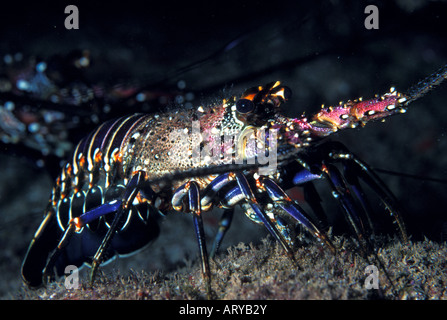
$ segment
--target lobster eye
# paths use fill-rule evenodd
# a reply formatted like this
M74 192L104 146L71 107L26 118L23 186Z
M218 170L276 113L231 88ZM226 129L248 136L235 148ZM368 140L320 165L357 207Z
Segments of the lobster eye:
M252 112L254 110L255 106L253 102L253 101L246 99L239 99L236 103L236 109L238 112L243 114Z
M292 90L289 88L284 86L283 88L284 90L283 92L283 96L285 100L289 100L291 98L292 94Z

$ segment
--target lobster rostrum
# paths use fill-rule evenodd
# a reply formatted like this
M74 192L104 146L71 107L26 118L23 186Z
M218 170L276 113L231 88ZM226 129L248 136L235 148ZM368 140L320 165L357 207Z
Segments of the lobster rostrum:
M332 194L339 202L363 252L370 253L369 234L374 231L371 214L360 181L369 186L378 196L394 220L403 241L408 240L405 226L394 197L377 175L342 144L322 139L345 128L353 128L406 111L408 104L421 97L447 77L447 66L409 89L404 95L393 88L389 92L369 100L360 99L325 108L310 117L289 118L281 114L280 106L291 96L291 90L277 82L248 89L239 98L233 97L213 106L184 109L162 114L136 114L105 122L77 145L71 160L64 166L55 184L41 224L32 240L22 266L22 276L25 283L36 288L56 275L63 275L66 265L90 265L92 282L99 266L117 256L124 256L138 251L157 238L159 231L157 219L173 210L191 214L197 238L207 294L211 296L211 276L202 220L202 214L216 207L223 208L224 212L213 244L212 255L216 252L229 226L236 206L240 205L249 219L266 227L268 231L281 245L294 262L295 226L299 226L332 251L337 250L326 233L318 195L310 182L321 178L328 181ZM314 215L308 213L284 191L296 185L308 186L307 201ZM336 164L342 164L345 170L339 170Z

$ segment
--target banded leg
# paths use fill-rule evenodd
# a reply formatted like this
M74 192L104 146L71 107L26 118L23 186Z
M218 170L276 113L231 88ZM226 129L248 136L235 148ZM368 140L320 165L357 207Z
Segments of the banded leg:
M102 261L102 258L104 253L108 247L111 241L113 236L117 230L118 224L124 214L127 214L133 201L138 193L141 187L145 180L146 173L143 171L139 171L133 175L129 182L127 183L126 188L122 197L121 204L117 211L117 212L113 221L94 257L92 262L91 269L90 281L93 282L96 272L98 268Z
M322 166L322 171L326 176L332 191L333 196L338 200L345 214L345 217L353 229L357 237L360 242L364 239L365 229L363 225L362 221L359 216L360 209L356 204L342 176L336 167L328 164Z
M358 208L357 204L352 196L350 191L345 182L344 178L335 166L331 164L326 164L328 155L332 157L332 142L328 142L327 144L322 144L315 154L311 153L308 155L308 159L303 161L308 169L301 169L294 174L293 179L294 184L308 183L314 180L324 178L329 184L333 195L339 202L343 209L344 215L359 241L364 255L367 251L371 251L365 248L367 247L371 248L370 244L365 246L363 242L364 228L360 215L363 213L362 208ZM329 159L333 162L335 160Z
M403 242L407 242L408 238L404 222L403 222L397 199L382 180L377 175L370 167L356 156L348 151L346 147L340 143L331 142L331 147L333 151L329 153L331 159L339 161L343 163L345 167L345 177L349 184L353 186L353 191L360 195L357 196L367 212L371 212L373 210L368 210L369 205L363 195L361 189L355 190L359 188L358 178L359 178L374 191L388 211L397 227Z
M370 213L374 212L373 211L370 202L367 197L360 183L358 174L353 169L351 165L344 165L344 176L348 185L353 192L354 196L358 199L360 204L362 207L365 214L366 221L369 228L368 232L374 237L375 235L375 230L372 218Z
M317 227L321 230L327 230L329 225L325 211L322 205L322 200L313 182L322 178L322 174L317 174L311 173L308 169L304 169L307 165L299 161L294 161L282 167L281 176L283 180L281 186L282 190L287 190L299 185L302 189L304 196L304 202L310 206L312 218Z
M192 213L195 232L198 244L200 257L202 266L202 274L205 284L208 299L211 299L212 295L211 286L211 275L207 250L206 246L206 242L201 213L201 208L200 189L198 185L195 181L190 181L177 189L174 194L172 200L172 204L175 210ZM183 207L184 202L186 196L187 198L188 208Z
M286 252L287 255L295 265L296 263L293 252L284 236L277 228L258 203L256 198L246 178L242 173L238 172L236 175L236 180L238 183L239 188L248 204L255 213L257 217L262 222L269 232L281 245Z
M308 203L312 210L312 212L315 216L317 220L317 225L321 230L328 229L328 223L326 215L322 205L322 201L313 182L310 181L305 183L302 187L303 187L304 196L304 200Z
M230 183L235 181L235 174L231 173L225 173L215 178L205 189L202 196L201 201L202 208L209 209L216 200L218 192L224 187ZM215 237L210 255L210 257L214 257L217 253L219 249L225 235L231 225L232 220L234 213L234 207L232 206L225 209L219 222L218 230Z
M213 194L224 186L235 180L237 181L237 185L225 193L220 201L220 205L224 208L231 209L241 202L245 202L242 206L249 207L245 210L250 219L258 223L262 223L273 237L282 245L290 259L295 263L292 250L289 245L285 235L278 229L283 229L282 222L278 221L272 222L257 202L253 192L250 187L246 178L242 173L227 173L218 177L205 189L204 196L201 203L207 205L213 199L209 194L209 189L211 188ZM221 241L225 232L220 232L216 237L217 241ZM247 213L247 209L254 213L253 215ZM229 225L226 225L225 229L228 229ZM224 216L224 220L229 218ZM227 220L223 222L227 224Z
M401 238L403 242L408 242L408 237L405 225L402 219L402 215L398 207L397 200L393 194L386 185L369 166L353 155L352 166L350 166L357 176L359 176L378 196L387 209L390 215L394 220L394 222L397 226L400 233Z
M85 213L78 217L71 219L68 226L62 236L56 248L53 252L43 271L44 282L50 281L53 276L53 269L61 253L63 248L68 244L71 238L75 231L78 231L84 226L90 222L102 216L110 213L117 212L122 203L122 200L115 200L102 205Z
M225 235L231 224L234 212L235 205L246 198L240 187L235 187L225 194L225 200L220 202L221 206L226 209L223 214L219 223L218 231L215 238L210 256L212 257L216 254ZM225 173L215 178L207 187L203 192L203 196L201 200L202 208L207 208L208 210L217 197L218 192L224 187L235 181L237 176L236 173ZM281 222L277 221L277 227L281 229ZM255 218L258 222L262 222L259 218Z
M394 293L396 291L393 280L391 278L383 262L378 255L368 237L363 237L359 227L363 228L356 212L358 212L352 197L349 193L349 190L344 183L340 173L338 171L334 166L330 165L323 168L323 170L327 175L335 197L339 200L345 212L345 215L355 230L356 235L359 242L360 248L366 261L370 264L369 257L371 253L380 266L391 285Z
M218 251L225 235L229 228L230 228L234 213L234 208L229 208L231 209L225 209L219 222L219 225L217 233L214 240L212 249L210 255L212 259Z
M262 176L259 179L259 183L262 189L266 191L274 203L278 205L281 209L289 214L309 232L320 241L325 245L333 252L335 252L335 248L325 233L321 232L307 217L307 215L304 210L283 191L272 179Z

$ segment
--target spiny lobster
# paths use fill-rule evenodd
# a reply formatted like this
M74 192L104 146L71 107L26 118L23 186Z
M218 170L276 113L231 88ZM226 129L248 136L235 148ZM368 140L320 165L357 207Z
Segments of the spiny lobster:
M323 229L323 219L316 189L309 188L307 200L315 215L310 215L284 191L296 185L304 185L316 179L326 179L334 197L338 200L363 252L367 254L373 250L369 238L373 228L365 194L360 183L361 180L376 193L397 225L402 241L407 241L407 234L401 214L392 193L369 167L340 143L322 140L337 131L364 125L406 111L409 104L424 95L447 78L447 65L416 85L403 94L392 88L389 92L369 100L358 99L327 108L309 117L289 118L281 114L280 107L291 96L291 90L278 81L248 89L239 98L233 97L216 105L153 115L136 114L105 122L77 145L72 158L63 168L55 184L41 224L32 240L22 266L22 276L25 283L32 287L38 286L58 275L62 275L66 265L90 265L92 282L99 266L115 257L133 253L157 238L159 231L157 219L172 210L192 214L207 294L211 298L211 275L201 215L216 206L224 209L212 252L216 252L231 222L235 206L240 205L249 219L266 227L268 231L281 245L294 262L294 239L293 228L297 223L326 247L335 252L335 247ZM275 160L274 167L263 162L266 158ZM341 172L335 164L341 164L345 169Z

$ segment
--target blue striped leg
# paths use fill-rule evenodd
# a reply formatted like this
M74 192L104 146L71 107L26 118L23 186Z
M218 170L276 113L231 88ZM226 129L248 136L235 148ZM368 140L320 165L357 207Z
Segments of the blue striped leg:
M322 172L327 176L327 180L332 190L333 195L339 202L342 207L345 214L345 217L349 223L361 244L366 240L365 236L365 229L359 215L359 213L362 208L359 208L356 204L341 174L337 168L333 165L323 165Z
M102 257L105 251L108 247L116 230L121 217L129 211L133 201L138 193L142 185L145 181L146 173L142 171L138 171L130 180L127 184L124 193L122 197L122 202L111 225L95 255L92 262L90 279L92 283L93 282L97 269L102 261Z
M377 262L379 263L380 267L384 272L390 283L393 288L393 291L396 292L393 280L391 278L383 262L379 257L374 249L374 247L369 238L363 236L364 229L358 214L358 209L364 209L356 206L349 190L347 187L341 174L335 166L331 165L323 165L322 170L326 175L333 191L334 197L337 198L344 209L345 215L348 220L355 231L359 244L361 250L366 260L371 263L368 258L368 254L372 254ZM375 191L379 193L383 193L380 189Z
M370 207L366 197L359 183L359 179L367 185L379 198L384 205L397 226L401 237L404 242L408 241L408 237L399 207L398 202L393 194L385 184L374 172L371 168L348 150L342 143L331 141L320 145L319 157L321 157L320 164L314 162L316 170L328 177L335 195L342 195L338 200L348 206L348 202L352 202L352 196L355 196L362 206L356 210L361 216L365 215L372 229L373 229L370 216L373 212ZM325 166L324 163L333 163L336 162L341 163L344 167L344 173L343 177L334 166ZM349 188L352 190L350 195Z
M87 212L76 218L71 219L68 226L62 236L56 248L51 255L49 260L46 265L43 271L43 279L45 283L52 280L54 276L53 271L55 264L61 253L63 248L68 244L71 238L75 231L78 231L84 226L90 222L97 219L102 216L111 213L117 212L122 204L122 200L114 200L110 202L102 205Z
M278 229L261 207L258 202L246 178L242 173L238 172L236 175L236 180L238 183L239 189L243 196L245 200L251 208L255 213L256 217L262 222L272 236L278 241L285 251L287 255L292 261L295 265L296 263L292 250L284 236Z
M364 193L359 184L358 177L370 187L377 195L386 208L396 224L403 242L408 242L408 236L396 198L386 185L367 164L363 162L355 156L351 154L351 157L342 161L346 163L345 175L348 182L356 193L362 204L368 212L373 212L369 207L369 203L366 202ZM370 222L371 226L372 222Z
M229 184L235 182L235 174L231 173L225 173L218 176L205 188L201 201L202 208L208 210L218 197L218 193L221 189ZM234 213L234 206L225 208L225 209L220 220L218 230L215 237L210 255L210 257L214 257L217 253L219 249L225 235L231 225L232 220Z
M309 220L308 216L302 208L294 201L278 186L276 182L271 179L264 176L259 177L259 183L262 189L265 190L274 203L280 207L284 211L290 215L299 223L309 232L316 238L329 248L331 251L336 252L334 247L325 233L321 231Z
M361 234L363 234L364 229L361 221L358 215L359 210L355 206L354 201L345 183L343 178L338 170L335 166L328 164L323 164L318 166L318 173L312 173L306 169L300 171L294 176L293 181L294 184L298 184L321 178L324 174L329 182L333 195L340 203L345 212L345 216L357 235L361 238Z
M236 181L237 185L228 191L226 193L220 201L221 206L227 209L231 209L241 202L246 202L255 215L254 219L256 222L264 224L269 232L282 246L291 260L295 262L293 255L293 252L289 245L285 235L281 233L279 229L283 230L281 221L272 222L270 219L258 203L245 176L241 173L225 173L214 179L205 190L202 199L202 207L209 207L215 198L217 192L221 190L223 186L227 185L231 182ZM217 234L215 243L219 244L229 226L229 221L232 217L232 213L228 212L224 213L222 225L224 225Z
M309 170L300 168L302 166L298 166L294 165L300 170L292 173L292 181L293 185L299 185L303 188L305 201L310 205L314 214L319 221L320 224L323 223L327 226L327 218L324 212L324 210L321 204L322 201L313 183L314 180L321 179L322 175L312 174Z
M198 184L194 180L186 183L175 191L172 200L172 204L175 210L185 212L192 212L194 227L197 239L202 267L202 275L204 279L208 299L211 299L212 295L211 286L211 274L210 270L204 230L201 212L201 208L200 189ZM187 201L187 208L185 205L185 196Z
M212 259L217 253L219 249L225 235L229 228L230 228L234 213L234 208L229 208L231 209L225 209L219 222L219 225L217 233L215 237L210 255Z

